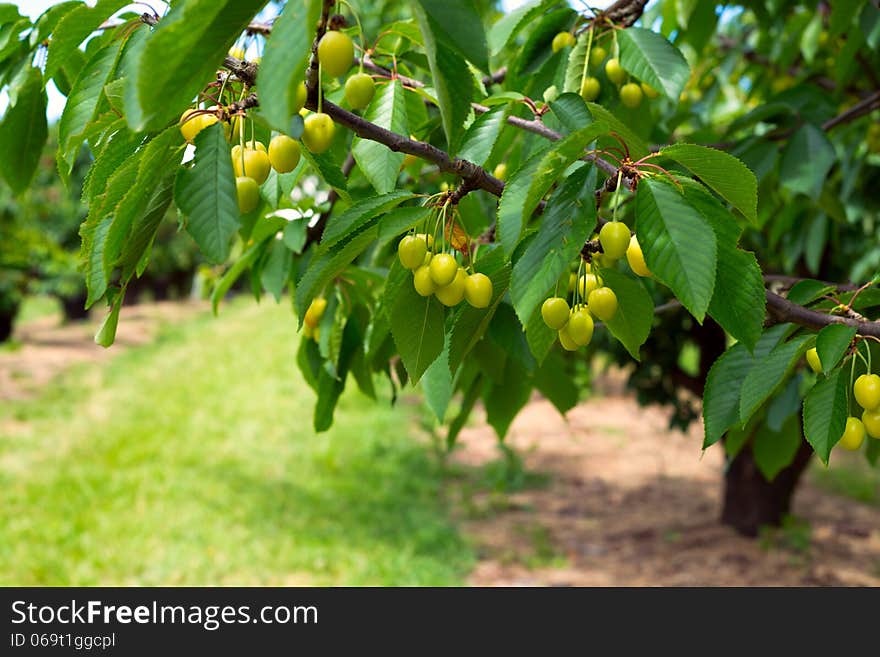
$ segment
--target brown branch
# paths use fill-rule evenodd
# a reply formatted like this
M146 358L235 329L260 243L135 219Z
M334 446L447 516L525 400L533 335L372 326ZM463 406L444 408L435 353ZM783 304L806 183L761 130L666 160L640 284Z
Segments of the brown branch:
M821 126L823 130L827 131L841 124L849 122L861 117L869 113L880 106L880 90L875 92L836 116L824 122Z
M766 274L762 277L766 283L781 283L784 289L789 289L794 285L804 280L817 280L815 279L808 279L796 276L777 274ZM826 286L830 286L840 291L856 291L860 286L850 283L842 283L819 280L818 282Z
M597 19L605 18L609 19L619 26L630 27L641 17L648 0L618 0L607 8L596 15Z
M832 324L841 324L856 328L857 334L865 336L872 336L880 339L880 321L864 321L827 314L808 309L792 302L787 299L768 290L766 294L766 299L768 314L778 322L790 322L818 330Z

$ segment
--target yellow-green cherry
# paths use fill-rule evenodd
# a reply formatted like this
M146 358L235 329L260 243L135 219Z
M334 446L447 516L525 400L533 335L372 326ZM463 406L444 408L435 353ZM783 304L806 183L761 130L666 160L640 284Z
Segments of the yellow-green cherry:
M489 306L493 293L493 287L491 279L483 273L475 273L467 277L464 290L465 298L470 305L476 308L485 308Z
M451 284L456 277L458 270L458 265L454 257L449 254L442 253L434 256L429 265L432 279L439 288Z
M638 108L642 101L643 95L642 90L638 84L631 82L621 86L620 93L621 102L627 107L631 109Z
M576 41L574 36L569 32L560 32L554 36L551 46L554 53L555 53L566 47L570 47L574 45Z
M841 437L838 444L845 449L851 451L859 450L865 438L865 427L860 419L853 417L848 417L846 423L844 432Z
M618 308L618 301L615 293L609 287L601 287L590 292L588 296L588 304L589 310L594 316L603 321L610 321L616 313Z
M558 331L558 339L563 348L568 351L576 351L579 345L574 340L570 334L567 325Z
M271 166L279 173L287 173L293 171L299 163L301 155L301 150L298 142L291 138L285 135L276 135L270 142L268 149L268 156Z
M608 78L615 84L621 84L626 78L626 73L620 64L619 60L615 58L607 60L605 67L605 71Z
M314 113L305 117L303 131L301 138L302 142L312 153L319 154L324 152L329 148L332 143L335 130L335 126L330 116L325 113Z
M457 305L464 299L467 279L467 275L464 269L459 267L456 271L453 280L448 284L437 289L434 296L443 304L450 307Z
M633 272L642 277L649 277L652 275L646 264L644 256L636 235L632 235L626 251L626 257L629 265Z
M874 374L863 374L856 379L853 389L855 400L866 410L875 410L880 409L880 375Z
M424 238L408 235L401 240L398 246L398 254L402 265L407 269L414 270L423 265L427 251L427 246Z
M871 411L865 410L862 415L862 422L865 427L867 433L873 438L880 439L880 410Z
M431 276L429 265L423 265L415 269L413 281L414 287L417 293L421 296L426 297L430 296L436 292L437 287Z
M630 243L630 231L626 224L617 221L607 223L600 228L599 236L599 240L605 255L615 260L621 258L625 255Z
M365 73L356 73L347 79L344 90L345 96L351 108L358 110L366 108L372 100L375 94L375 84L371 76Z
M817 374L822 372L822 366L819 358L818 353L816 348L810 348L806 353L806 358L807 362L812 370Z
M259 186L253 178L245 176L238 176L236 179L236 190L238 205L241 213L246 214L254 210L257 206L259 202Z
M594 323L591 316L586 307L580 306L573 310L570 318L566 327L569 335L578 346L584 346L588 345L592 338L594 329Z
M550 328L556 330L562 329L569 322L570 310L568 304L565 299L558 297L552 297L545 300L541 309L542 317L546 325Z
M322 72L331 77L338 77L346 73L352 66L354 59L354 45L349 35L333 30L325 33L318 45L318 60L321 66Z
M588 102L594 101L600 95L601 87L599 80L594 77L587 77L583 80L580 91L580 94L583 99Z

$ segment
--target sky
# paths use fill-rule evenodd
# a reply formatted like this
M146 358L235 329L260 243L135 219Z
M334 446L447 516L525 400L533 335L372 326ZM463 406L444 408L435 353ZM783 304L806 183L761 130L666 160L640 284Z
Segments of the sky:
M21 14L26 15L33 19L35 19L51 6L57 4L60 0L12 0L18 6ZM47 113L50 120L55 120L60 116L64 106L65 99L55 87L54 83L50 81L47 87L48 101ZM502 0L502 5L506 11L511 11L526 3L529 0ZM0 93L0 115L4 112L8 104L8 99L5 93ZM610 4L611 0L591 0L590 6L601 8ZM164 7L164 3L159 1L146 0L160 12ZM145 8L134 5L130 8L140 11ZM87 0L89 4L94 5L94 0ZM583 3L574 2L575 5Z

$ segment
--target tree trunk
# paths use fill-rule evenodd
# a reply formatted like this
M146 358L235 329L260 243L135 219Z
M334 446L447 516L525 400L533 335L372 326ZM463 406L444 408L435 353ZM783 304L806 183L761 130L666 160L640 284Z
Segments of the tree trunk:
M19 304L15 304L7 307L0 307L0 343L4 342L11 337L15 318L19 309Z
M87 296L85 292L71 297L63 296L58 297L61 303L63 314L65 321L73 321L86 319L90 313L85 307Z
M767 481L758 468L750 446L746 445L728 465L725 475L723 507L721 517L721 522L736 529L739 533L752 537L757 536L762 525L779 526L785 515L789 512L796 487L811 458L812 448L803 440L792 463L777 474L772 482Z

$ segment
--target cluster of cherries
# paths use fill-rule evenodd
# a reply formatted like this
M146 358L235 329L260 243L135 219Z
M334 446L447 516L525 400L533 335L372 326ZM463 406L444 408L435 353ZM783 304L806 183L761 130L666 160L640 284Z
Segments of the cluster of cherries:
M859 449L864 441L866 434L873 438L880 439L880 375L872 373L859 375L853 386L853 395L856 401L863 409L861 419L851 416L847 418L845 429L838 444L846 450L854 451ZM816 347L806 352L806 360L813 371L820 374L823 370Z
M615 317L618 307L618 301L614 291L605 286L597 268L585 263L586 273L578 276L572 272L569 287L572 291L573 301L571 307L565 297L554 296L546 299L542 305L541 311L543 320L548 327L556 331L560 343L565 350L573 351L590 343L594 329L593 317L606 322ZM625 224L614 221L605 224L599 232L599 239L603 253L594 257L593 261L608 266L625 256L632 270L640 276L650 276L638 241Z
M626 71L622 67L617 57L606 60L604 69L607 77L614 84L620 86L620 101L627 107L635 109L641 104L643 97L651 99L658 97L658 92L645 82L637 83L633 81L627 81L629 77ZM590 68L599 68L609 55L602 46L596 46L589 49L583 78L580 90L580 94L584 100L590 102L595 100L600 95L601 89L600 81L596 77L587 75ZM574 46L576 40L573 34L569 32L561 32L556 34L552 42L553 53L565 48Z
M259 187L268 177L270 168L280 173L289 172L296 168L301 156L299 141L279 133L271 139L268 148L261 142L252 140L234 145L230 151L236 178L237 197L240 211L245 214L254 210L259 202ZM293 111L304 115L303 131L300 140L310 152L317 154L325 152L332 143L336 127L328 114L321 112L309 113L304 107L307 97L307 89L304 82L299 82L292 91ZM354 44L348 35L335 29L325 33L318 45L317 54L321 73L336 78L346 74L354 64ZM360 110L368 106L375 94L375 84L372 78L361 70L348 78L345 83L345 96L350 108ZM184 112L180 119L180 130L187 142L193 143L197 133L220 120L212 111L219 108L213 107L208 110L190 109ZM234 116L227 128L227 133L233 140L243 142L244 117ZM240 47L229 51L233 57L244 60L245 52Z
M474 308L487 308L493 297L493 286L490 278L480 272L468 274L465 268L459 264L454 255L442 252L434 254L431 250L434 243L433 236L424 234L412 234L404 237L398 244L398 256L402 265L413 272L413 287L419 295L425 297L433 295L445 306L453 307L465 300Z

